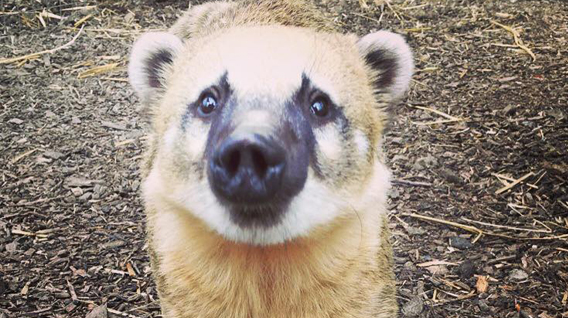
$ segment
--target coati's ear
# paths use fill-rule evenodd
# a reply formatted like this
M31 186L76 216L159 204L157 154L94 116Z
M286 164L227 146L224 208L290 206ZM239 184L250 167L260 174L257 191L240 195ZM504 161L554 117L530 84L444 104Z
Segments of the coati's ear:
M164 87L164 79L165 73L172 63L175 56L182 47L182 41L176 36L172 34L164 32L147 33L140 37L135 43L131 52L128 70L129 79L130 83L139 97L144 102L148 101L160 89Z
M414 66L410 48L401 35L386 31L379 31L362 37L357 43L358 48L368 66L374 71L374 82L375 90L379 93L388 93L391 97L393 101L399 100L408 89Z

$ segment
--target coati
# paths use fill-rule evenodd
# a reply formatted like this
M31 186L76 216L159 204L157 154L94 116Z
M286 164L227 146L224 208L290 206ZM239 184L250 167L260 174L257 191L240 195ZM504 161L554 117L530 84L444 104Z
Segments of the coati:
M309 3L298 0L244 0L236 2L215 2L191 7L169 31L144 34L133 46L129 64L129 78L134 90L150 113L151 129L147 153L143 168L143 196L145 204L150 255L164 318L342 317L363 318L397 316L395 285L385 203L390 175L381 158L381 137L389 115L387 108L399 101L408 88L413 68L411 51L401 36L381 30L361 37L341 34Z

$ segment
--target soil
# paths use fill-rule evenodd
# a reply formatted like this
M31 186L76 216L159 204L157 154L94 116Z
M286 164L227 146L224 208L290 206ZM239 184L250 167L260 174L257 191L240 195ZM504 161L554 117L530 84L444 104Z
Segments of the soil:
M416 72L408 97L397 109L384 146L395 178L389 201L401 317L568 317L568 3L564 1L524 0L493 1L413 0L384 2L320 0L315 2L346 31L362 34L384 28L404 34L415 52ZM79 35L71 45L56 51L0 65L0 317L128 317L158 317L160 313L144 240L144 216L139 194L140 182L139 164L144 145L144 126L136 98L125 79L128 52L135 38L149 29L167 29L187 5L185 1L0 0L0 57L10 58L60 47Z

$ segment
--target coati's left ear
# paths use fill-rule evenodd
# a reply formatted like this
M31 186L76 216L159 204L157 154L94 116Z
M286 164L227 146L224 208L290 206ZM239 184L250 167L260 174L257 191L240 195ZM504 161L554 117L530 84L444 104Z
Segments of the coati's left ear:
M142 102L146 102L152 98L158 90L164 87L165 83L164 80L166 72L173 62L174 57L183 46L181 39L172 34L164 32L151 32L143 35L135 42L130 57L128 69L129 81Z
M386 31L379 31L362 37L357 43L358 48L368 66L374 71L374 78L373 82L375 89L378 93L388 93L394 102L403 97L409 86L410 80L413 73L414 65L410 48L401 35Z

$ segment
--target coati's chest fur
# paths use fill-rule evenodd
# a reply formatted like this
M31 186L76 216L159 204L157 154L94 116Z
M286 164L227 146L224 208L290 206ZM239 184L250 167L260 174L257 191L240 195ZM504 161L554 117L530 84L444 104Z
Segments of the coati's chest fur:
M149 113L152 126L144 168L144 196L150 254L164 318L248 317L395 317L397 310L392 260L385 204L390 174L381 159L381 139L388 111L406 92L412 72L412 60L409 48L400 36L382 30L362 37L340 34L308 3L301 1L244 0L239 2L214 2L193 7L167 32L149 33L141 37L133 48L129 68L130 82Z

